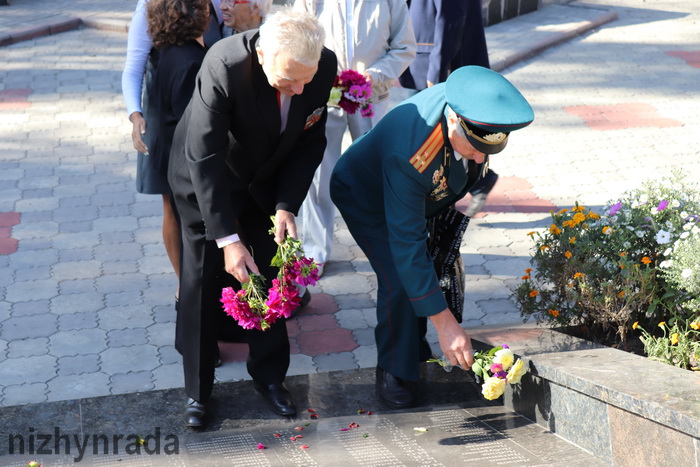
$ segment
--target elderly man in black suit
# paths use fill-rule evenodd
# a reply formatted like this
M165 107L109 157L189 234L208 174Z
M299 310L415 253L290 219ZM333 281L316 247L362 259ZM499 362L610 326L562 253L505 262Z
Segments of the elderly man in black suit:
M217 348L217 327L238 325L224 314L220 302L222 287L236 287L249 280L249 272L262 274L270 282L278 272L269 265L277 247L286 234L297 237L295 217L306 195L315 170L321 161L325 146L326 103L335 77L337 62L334 53L324 47L324 30L312 15L284 9L269 16L259 30L251 30L220 41L212 47L206 56L198 76L194 94L176 130L169 170L169 179L182 221L183 249L180 299L177 318L176 347L183 357L186 393L185 420L187 426L202 427L207 422ZM293 415L296 411L292 397L283 384L289 364L289 345L285 320L279 320L265 331L246 330L249 349L247 368L257 389L279 415ZM271 214L276 218L275 239L268 232Z

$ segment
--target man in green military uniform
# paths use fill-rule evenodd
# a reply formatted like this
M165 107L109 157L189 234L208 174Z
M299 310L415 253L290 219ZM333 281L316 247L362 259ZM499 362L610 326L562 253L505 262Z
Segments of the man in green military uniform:
M419 362L429 359L432 352L424 338L429 317L437 331L441 350L450 363L469 369L474 361L470 339L449 310L427 249L427 220L461 199L486 171L489 155L500 152L506 145L510 132L527 126L535 118L530 105L515 87L501 75L486 68L467 66L454 71L446 81L425 90L398 105L370 131L347 149L334 169L331 181L331 197L343 216L351 233L368 258L378 278L376 343L378 348L377 387L379 396L392 408L412 407L413 398L403 382L419 379Z

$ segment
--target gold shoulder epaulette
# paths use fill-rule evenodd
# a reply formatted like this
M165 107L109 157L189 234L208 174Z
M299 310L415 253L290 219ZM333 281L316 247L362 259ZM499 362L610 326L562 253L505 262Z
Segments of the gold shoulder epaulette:
M419 173L423 173L426 168L430 165L444 144L442 136L442 125L439 123L409 161Z

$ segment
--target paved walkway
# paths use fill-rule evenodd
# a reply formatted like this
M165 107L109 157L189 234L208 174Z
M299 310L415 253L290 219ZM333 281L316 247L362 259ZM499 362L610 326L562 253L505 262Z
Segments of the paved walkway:
M0 346L0 406L5 406L182 387L181 359L173 347L175 282L160 239L160 200L134 192L135 158L120 90L126 39L124 31L135 2L95 2L91 0L13 0L11 7L0 7L0 43L17 42L0 48ZM596 207L649 178L670 174L674 167L699 180L700 37L697 32L700 6L693 0L638 3L633 0L596 0L547 5L541 11L487 28L487 38L495 66L504 71L534 105L536 122L513 138L506 153L493 159L492 166L501 176L484 212L472 222L461 249L468 270L465 327L521 321L510 291L528 265L530 242L525 233L547 224L548 210L577 202ZM293 354L290 375L374 367L376 351L373 335L376 282L367 262L338 218L335 250L309 307L289 323ZM247 380L243 345L222 344L225 365L216 371L219 381ZM91 26L51 35L44 34L71 27L78 17Z

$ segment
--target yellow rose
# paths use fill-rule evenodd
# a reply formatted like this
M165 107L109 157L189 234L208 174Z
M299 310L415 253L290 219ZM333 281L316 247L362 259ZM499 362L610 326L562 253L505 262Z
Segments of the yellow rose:
M488 400L494 400L500 397L504 393L505 387L505 380L495 377L488 377L482 386L482 395Z
M507 381L511 384L516 384L520 383L522 376L527 373L528 370L525 366L524 362L520 359L518 359L510 370L507 375Z
M507 371L513 364L514 360L514 355L510 349L501 349L496 352L494 356L493 363L500 364L502 365L503 369Z

